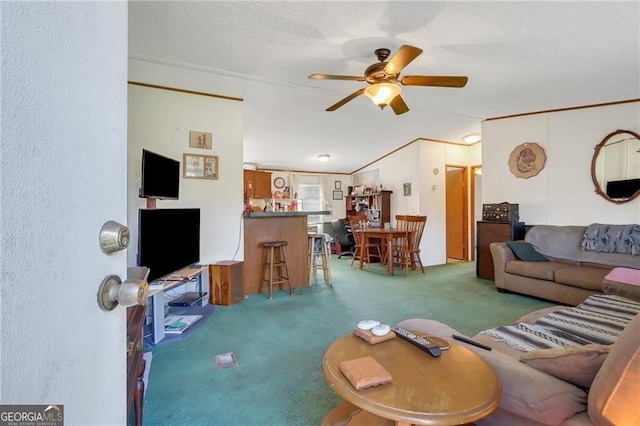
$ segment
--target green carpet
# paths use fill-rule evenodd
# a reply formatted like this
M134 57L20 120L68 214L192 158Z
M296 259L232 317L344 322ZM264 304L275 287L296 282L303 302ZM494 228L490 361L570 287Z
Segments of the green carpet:
M555 304L520 295L498 293L491 281L475 277L475 263L461 262L427 268L426 274L411 272L408 278L401 272L390 278L381 265L372 265L369 271L350 268L351 258L338 259L334 256L331 260L333 288L320 279L313 286L297 289L293 297L286 291L275 292L272 301L263 295L251 295L237 306L217 306L212 318L183 340L169 345L150 348L153 358L144 405L144 425L319 425L323 417L342 400L326 385L319 365L324 351L336 338L349 333L361 319L375 319L393 326L401 320L418 317L436 319L470 336L482 330L509 323L526 313ZM214 355L235 352L239 366L219 371Z

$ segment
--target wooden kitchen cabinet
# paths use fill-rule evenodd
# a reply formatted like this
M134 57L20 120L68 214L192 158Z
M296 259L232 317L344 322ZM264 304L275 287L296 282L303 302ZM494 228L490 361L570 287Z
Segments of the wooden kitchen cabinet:
M249 170L244 170L244 188L250 187L251 198L257 198L262 199L267 198L271 198L271 179L272 173L268 172Z
M490 280L494 280L494 268L493 259L490 250L490 244L494 242L502 242L520 240L524 240L525 226L524 222L506 222L484 221L477 221L477 244L476 273L477 277Z

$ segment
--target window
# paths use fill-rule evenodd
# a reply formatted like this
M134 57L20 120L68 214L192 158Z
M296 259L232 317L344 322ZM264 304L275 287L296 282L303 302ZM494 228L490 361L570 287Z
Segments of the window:
M302 201L302 211L316 211L323 210L324 200L322 193L322 189L320 183L301 183L298 187L298 196ZM323 215L310 215L308 218L308 224L318 224L323 222Z

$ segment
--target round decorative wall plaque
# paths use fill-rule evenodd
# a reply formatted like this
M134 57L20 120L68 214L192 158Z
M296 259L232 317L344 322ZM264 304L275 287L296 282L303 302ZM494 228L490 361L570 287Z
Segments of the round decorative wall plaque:
M527 142L518 146L511 152L508 163L510 170L515 177L527 179L536 175L545 167L546 157L544 149L536 143Z

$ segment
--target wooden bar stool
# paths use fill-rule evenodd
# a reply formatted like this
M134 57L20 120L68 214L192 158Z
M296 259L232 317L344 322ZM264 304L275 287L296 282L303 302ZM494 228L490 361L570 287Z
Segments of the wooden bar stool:
M288 241L272 240L261 242L263 251L262 256L262 264L261 279L259 293L262 293L263 282L267 282L269 286L269 299L272 299L273 285L278 284L281 291L282 289L282 284L287 282L290 294L293 296L294 292L290 282L285 250ZM274 271L276 275L274 277Z
M312 285L313 280L317 278L317 269L323 269L323 277L326 283L332 285L332 281L329 260L329 251L325 239L324 234L318 233L308 233L308 250L309 256L308 260L309 266L309 285ZM320 263L316 262L316 257L320 258Z

